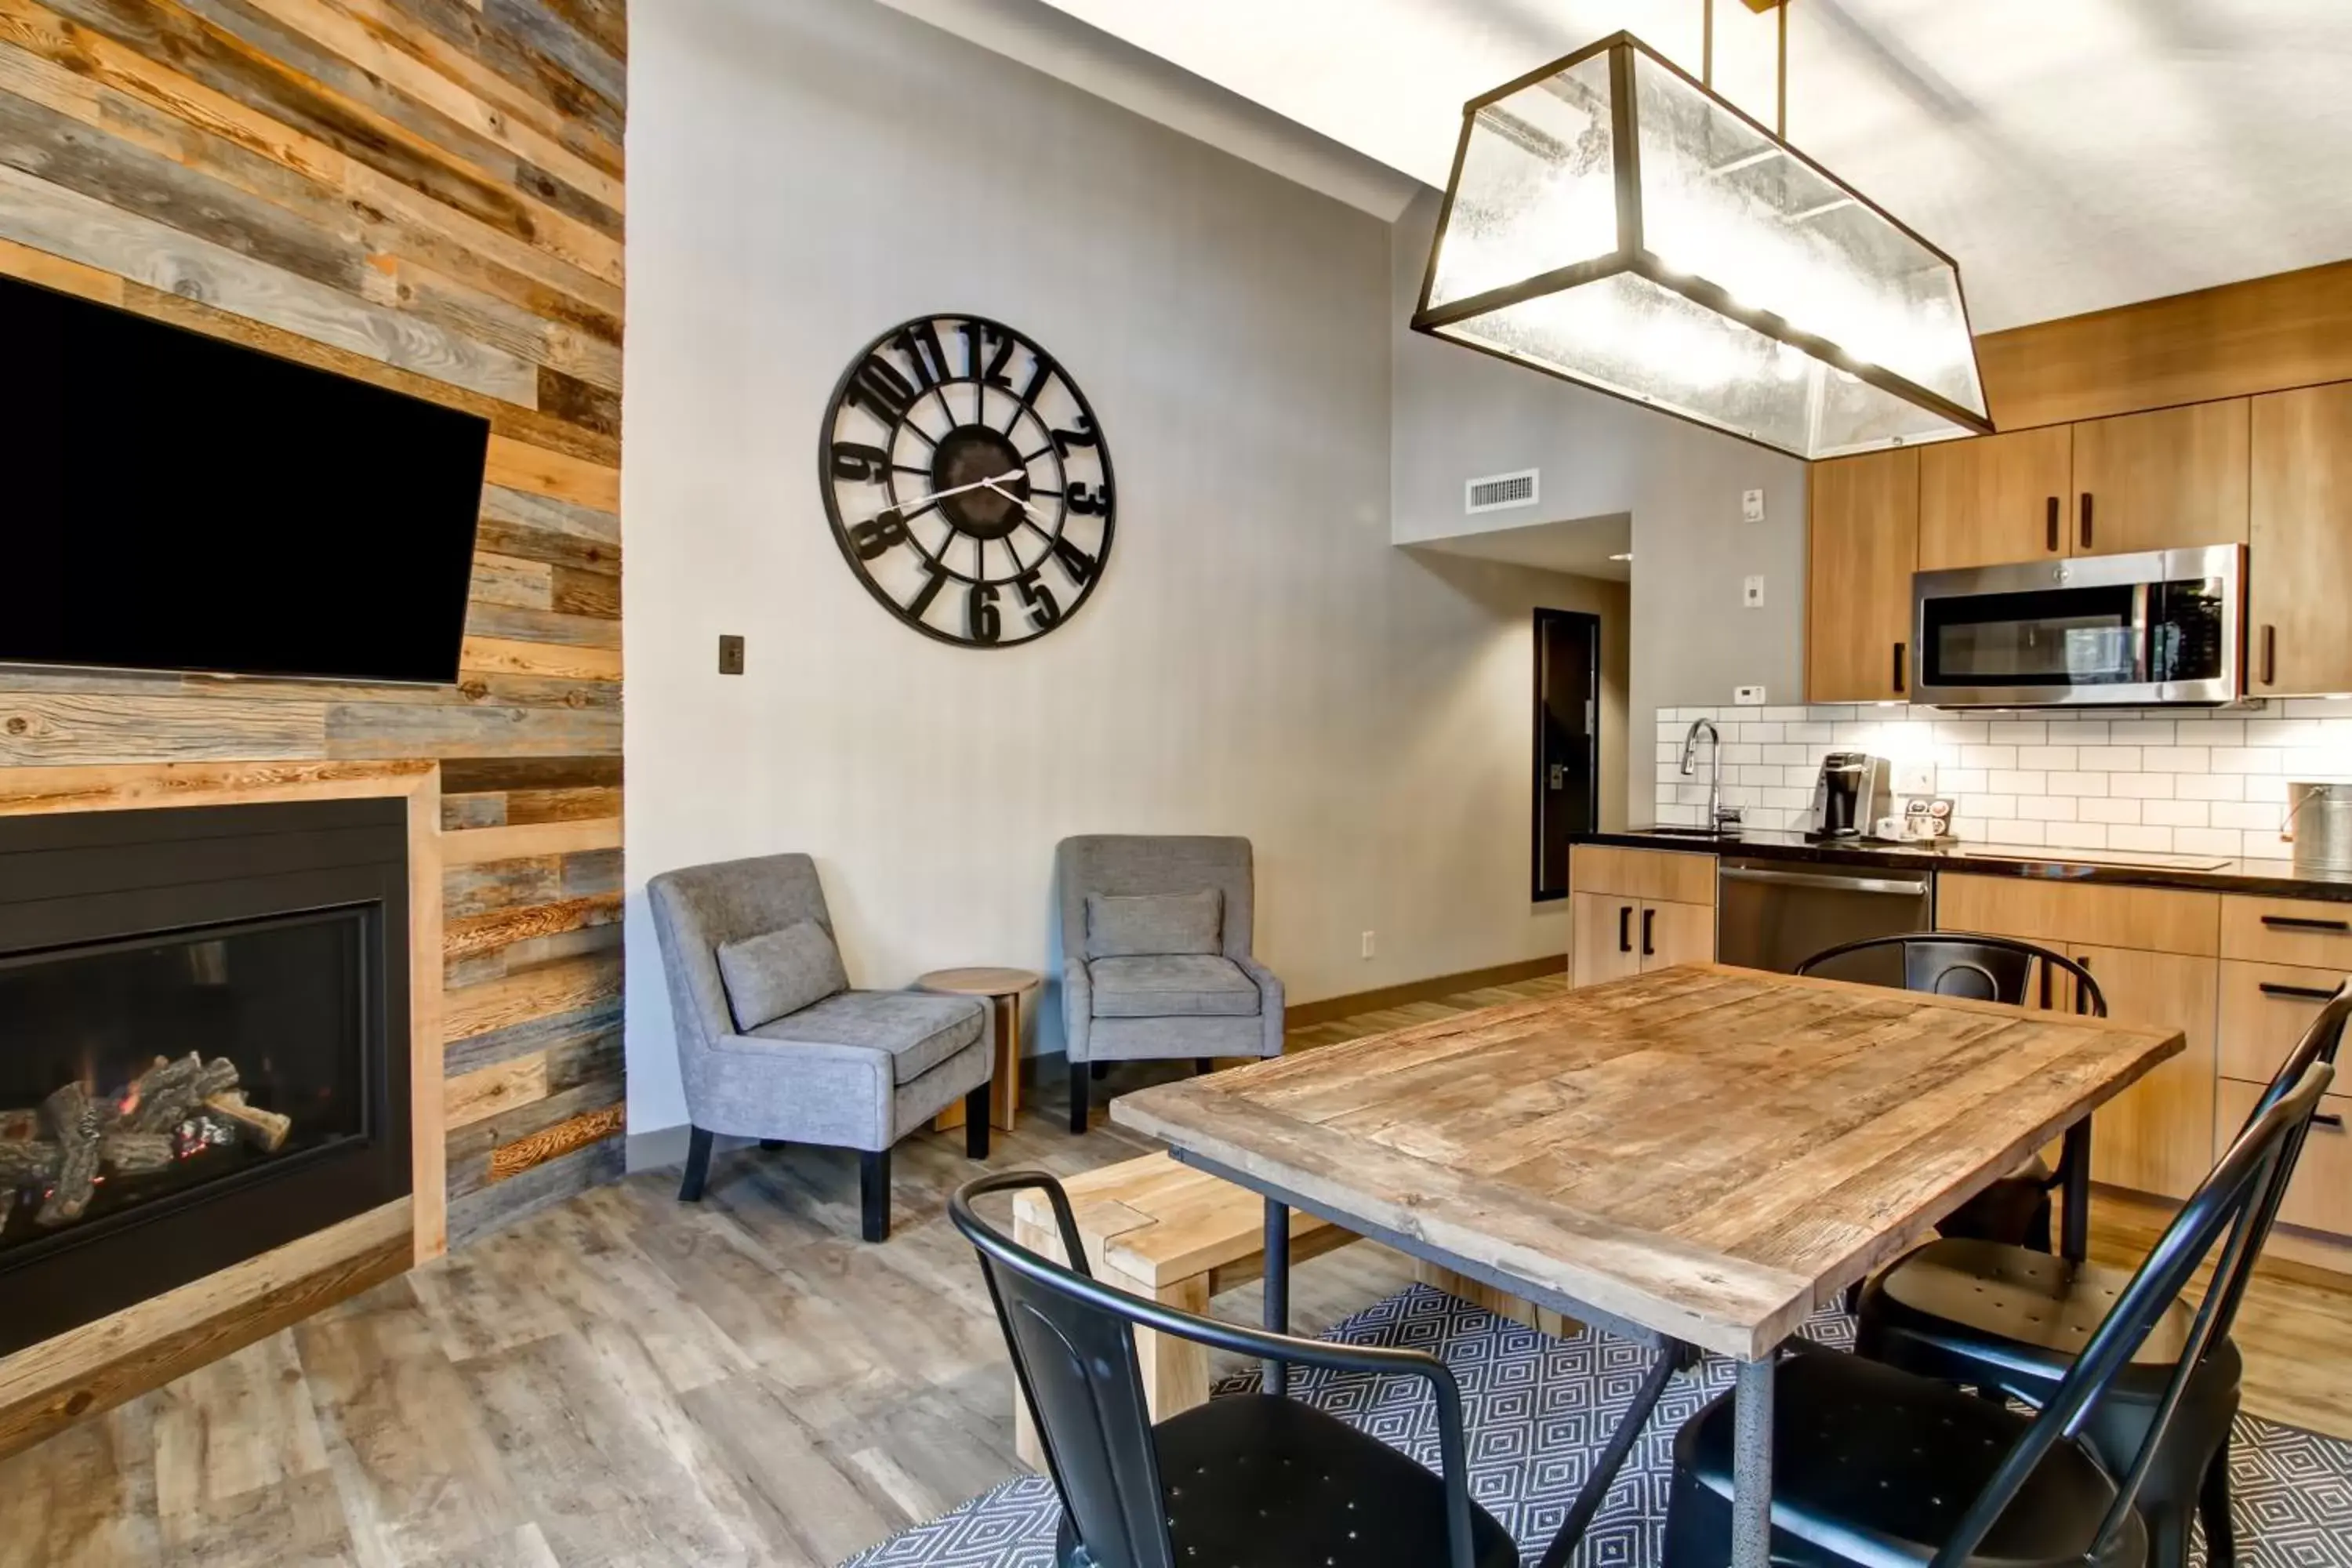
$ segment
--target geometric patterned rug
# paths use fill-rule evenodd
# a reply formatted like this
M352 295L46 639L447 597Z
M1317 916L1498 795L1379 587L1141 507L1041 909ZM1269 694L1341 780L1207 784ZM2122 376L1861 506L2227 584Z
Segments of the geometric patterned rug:
M1595 1331L1560 1340L1507 1321L1430 1287L1416 1285L1351 1317L1326 1336L1336 1341L1431 1350L1455 1370L1464 1388L1472 1494L1514 1534L1528 1564L1535 1563L1643 1379L1644 1352ZM2352 1444L2253 1417L2240 1417L2231 1451L2241 1561L2251 1568L2352 1568ZM1060 1510L1049 1479L1024 1475L856 1556L843 1568L1049 1568ZM1732 1383L1731 1363L1711 1358L1673 1380L1574 1560L1586 1568L1650 1568L1659 1561L1674 1434L1685 1418ZM1291 1391L1434 1468L1438 1452L1433 1409L1420 1381L1294 1367ZM1851 1346L1852 1321L1832 1310L1820 1314L1805 1331L1824 1343ZM1222 1384L1220 1392L1255 1388L1255 1373Z

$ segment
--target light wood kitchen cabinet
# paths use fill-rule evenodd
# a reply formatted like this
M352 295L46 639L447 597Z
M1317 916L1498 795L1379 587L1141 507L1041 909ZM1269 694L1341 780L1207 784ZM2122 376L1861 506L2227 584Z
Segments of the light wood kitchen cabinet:
M2074 509L2072 554L2089 555L2244 542L2249 531L2250 401L2239 398L2086 422L2073 426Z
M1601 892L1571 892L1570 970L1571 986L1581 987L1639 973L1641 963L1634 930L1641 906L1639 900Z
M2242 961L2335 970L2338 974L2352 973L2352 905L2299 900L2231 896L2221 900L2221 951L2222 957Z
M2263 396L2252 401L2249 639L2252 691L2263 694L2291 695L2352 691L2352 625L2345 615L2347 584L2352 583L2352 384L2333 384Z
M1708 854L1646 850L1608 846L1579 845L1572 850L1570 867L1570 984L1583 986L1684 963L1712 961L1715 955L1716 858Z
M1716 955L1716 911L1712 906L1668 902L1644 902L1639 916L1637 940L1641 972L1645 973L1683 963L1712 962Z
M1921 449L1906 447L1814 464L1810 472L1810 556L1808 576L1807 692L1811 702L1895 701L1907 696L1913 662L1909 647L1912 576L1917 563Z
M1920 489L1916 570L1928 571L2011 563L2062 557L2069 553L2074 534L2069 519L2073 491L2073 445L2070 426L2058 426L1929 445L1919 450Z
M2345 976L2344 970L2300 967L2224 959L2221 965L2218 1070L2223 1078L2263 1085L2270 1080Z
M2220 968L2212 960L2198 956L2076 945L2066 952L2091 972L2106 1001L2109 1016L2122 1022L2182 1030L2187 1047L2095 1113L2092 1127L2092 1177L2104 1184L2177 1199L2185 1198L2212 1168L2216 1081L2216 1019Z
M2324 1095L2277 1218L2286 1224L2341 1235L2352 1233L2352 1096ZM2261 1098L2263 1085L2225 1080L2221 1084L2216 1110L2218 1137L2234 1137Z

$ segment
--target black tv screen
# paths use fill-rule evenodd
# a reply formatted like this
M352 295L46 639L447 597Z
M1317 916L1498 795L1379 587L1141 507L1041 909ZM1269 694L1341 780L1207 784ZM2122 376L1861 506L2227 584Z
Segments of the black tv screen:
M0 279L0 662L415 683L450 683L457 675L489 429L483 418L38 287Z

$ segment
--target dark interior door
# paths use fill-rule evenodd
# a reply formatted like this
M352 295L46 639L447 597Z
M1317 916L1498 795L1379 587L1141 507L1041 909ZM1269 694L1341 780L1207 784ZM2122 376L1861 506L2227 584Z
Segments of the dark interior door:
M1535 680L1533 896L1538 900L1565 897L1569 889L1569 854L1571 837L1598 827L1600 617L1583 613L1539 609L1535 612Z

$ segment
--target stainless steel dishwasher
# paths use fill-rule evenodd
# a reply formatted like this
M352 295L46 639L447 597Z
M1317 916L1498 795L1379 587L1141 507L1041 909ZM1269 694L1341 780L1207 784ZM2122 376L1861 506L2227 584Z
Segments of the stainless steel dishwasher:
M1870 938L1932 928L1931 879L1927 873L1806 865L1759 858L1727 857L1720 861L1718 954L1725 963L1789 973L1803 960L1838 944ZM1892 952L1841 964L1833 978L1900 986L1901 959Z

